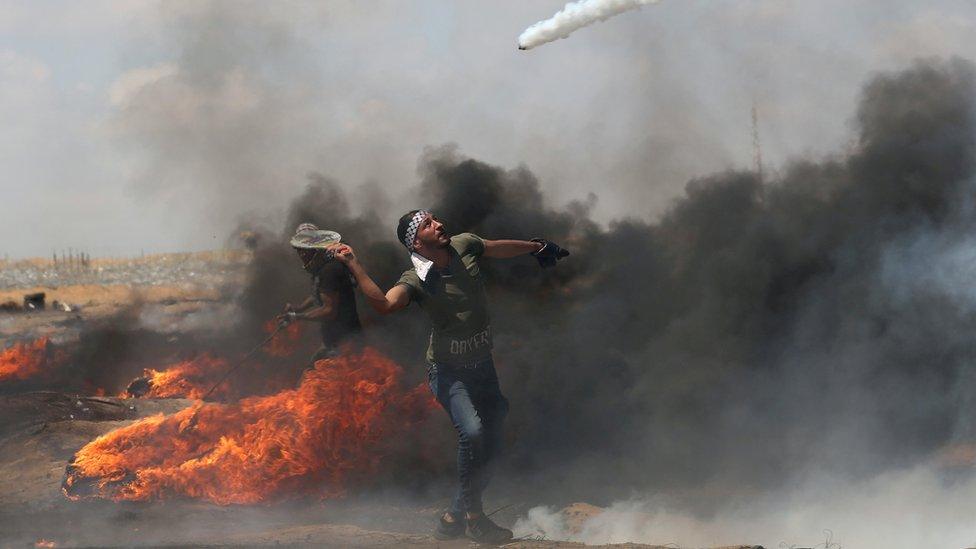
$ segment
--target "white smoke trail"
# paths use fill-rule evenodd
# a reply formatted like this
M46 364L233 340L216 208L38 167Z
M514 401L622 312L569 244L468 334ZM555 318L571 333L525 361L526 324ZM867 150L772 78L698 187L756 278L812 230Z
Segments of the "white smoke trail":
M602 21L619 14L649 4L656 3L660 0L581 0L567 4L551 18L534 24L526 29L518 38L519 49L527 50L555 40L565 38L575 31L596 22Z

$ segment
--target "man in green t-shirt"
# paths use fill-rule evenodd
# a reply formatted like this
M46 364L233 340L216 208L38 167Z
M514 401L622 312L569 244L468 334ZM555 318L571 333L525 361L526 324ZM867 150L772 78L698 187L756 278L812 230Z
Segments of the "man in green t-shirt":
M414 210L401 217L397 230L397 238L411 253L413 268L403 273L396 285L384 293L367 274L349 246L343 245L336 249L336 258L347 266L373 308L381 314L392 313L415 301L428 314L432 327L427 354L429 384L434 395L448 414L458 434L458 468L460 486L450 508L440 519L435 535L439 539L455 538L465 534L479 542L502 543L512 539L512 532L493 523L483 512L481 495L489 480L489 466L500 450L502 422L508 410L508 401L501 393L491 356L492 340L484 282L479 263L481 257L508 258L526 254L533 254L544 268L552 265L570 253L547 240L487 240L470 233L448 236L441 222L427 210Z

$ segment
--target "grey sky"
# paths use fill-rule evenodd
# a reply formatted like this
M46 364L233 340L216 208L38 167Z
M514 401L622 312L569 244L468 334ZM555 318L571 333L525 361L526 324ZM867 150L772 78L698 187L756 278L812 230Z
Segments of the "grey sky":
M671 0L623 15L525 53L516 49L516 37L525 27L558 11L564 1L505 2L150 2L95 0L86 2L1 2L0 12L0 174L0 254L41 257L71 245L99 255L216 247L243 216L276 217L313 170L335 178L350 190L369 180L388 190L403 208L415 206L407 192L416 181L415 165L425 146L455 142L464 154L507 167L525 164L539 176L554 205L595 192L599 197L596 215L605 222L619 216L653 217L664 210L691 176L751 164L750 105L759 101L764 158L773 169L793 157L841 152L850 139L849 122L861 84L874 72L898 67L917 56L971 55L976 49L976 2L729 0Z

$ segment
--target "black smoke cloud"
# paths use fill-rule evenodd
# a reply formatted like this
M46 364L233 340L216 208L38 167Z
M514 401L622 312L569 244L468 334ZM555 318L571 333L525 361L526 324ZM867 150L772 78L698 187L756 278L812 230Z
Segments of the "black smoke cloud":
M772 488L808 471L824 469L854 478L922 461L953 442L972 440L975 399L969 395L976 348L976 291L970 290L976 257L973 238L974 96L976 69L969 61L923 61L901 72L878 75L865 87L857 113L857 146L850 152L823 161L799 160L766 182L744 170L719 173L690 181L683 196L655 223L625 218L602 228L589 216L596 198L553 207L529 168L503 169L466 157L453 146L427 149L418 164L419 184L400 209L432 208L453 232L473 231L487 238L548 237L574 251L554 269L540 270L531 257L486 261L498 373L512 407L508 423L510 446L499 484L544 491L550 497L605 502L636 492ZM232 330L184 335L178 346L190 353L215 348L237 356L264 337L263 324L284 305L309 295L309 280L286 241L298 223L307 221L341 232L382 287L391 286L408 264L387 210L390 204L374 184L366 189L368 207L357 213L337 183L313 172L304 193L292 201L283 228L245 227L260 234L240 299L242 315ZM451 428L439 414L396 445L388 480L416 489L452 475ZM422 382L427 322L416 306L386 318L375 315L359 301L368 340L405 366L412 383ZM92 332L77 355L93 382L119 390L139 369L132 365L120 376L93 366L126 358L103 354L110 347L127 356L145 356L152 347L171 351L170 339L150 333L136 337L109 327ZM238 388L267 389L260 368L234 375Z
M416 202L400 208L432 208L454 232L473 231L487 238L550 237L574 252L555 269L541 271L531 258L487 261L497 366L512 405L507 477L546 486L563 497L612 498L638 491L711 486L770 487L815 468L853 477L922 461L947 444L971 438L972 399L965 388L976 349L976 294L968 289L976 247L973 241L974 66L963 60L920 62L901 72L877 75L864 89L856 115L857 145L848 153L820 161L798 160L765 182L752 172L733 171L697 178L659 221L619 220L603 229L589 217L594 199L553 208L528 168L505 170L464 156L451 146L427 150L420 160ZM314 175L304 195L294 202L281 240L301 220L340 230L382 285L389 286L407 265L405 253L374 211L354 217L337 185ZM260 318L282 301L259 296L301 293L307 284L290 252L275 244L258 253L244 303ZM360 305L375 343L407 365L418 381L423 376L424 318L415 311L378 319Z

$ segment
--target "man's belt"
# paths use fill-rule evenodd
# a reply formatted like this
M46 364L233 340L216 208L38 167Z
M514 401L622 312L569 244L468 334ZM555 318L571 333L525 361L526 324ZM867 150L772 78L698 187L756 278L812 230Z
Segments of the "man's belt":
M440 369L449 370L475 370L488 363L494 359L490 356L471 362L465 363L448 363L435 361L430 365Z

